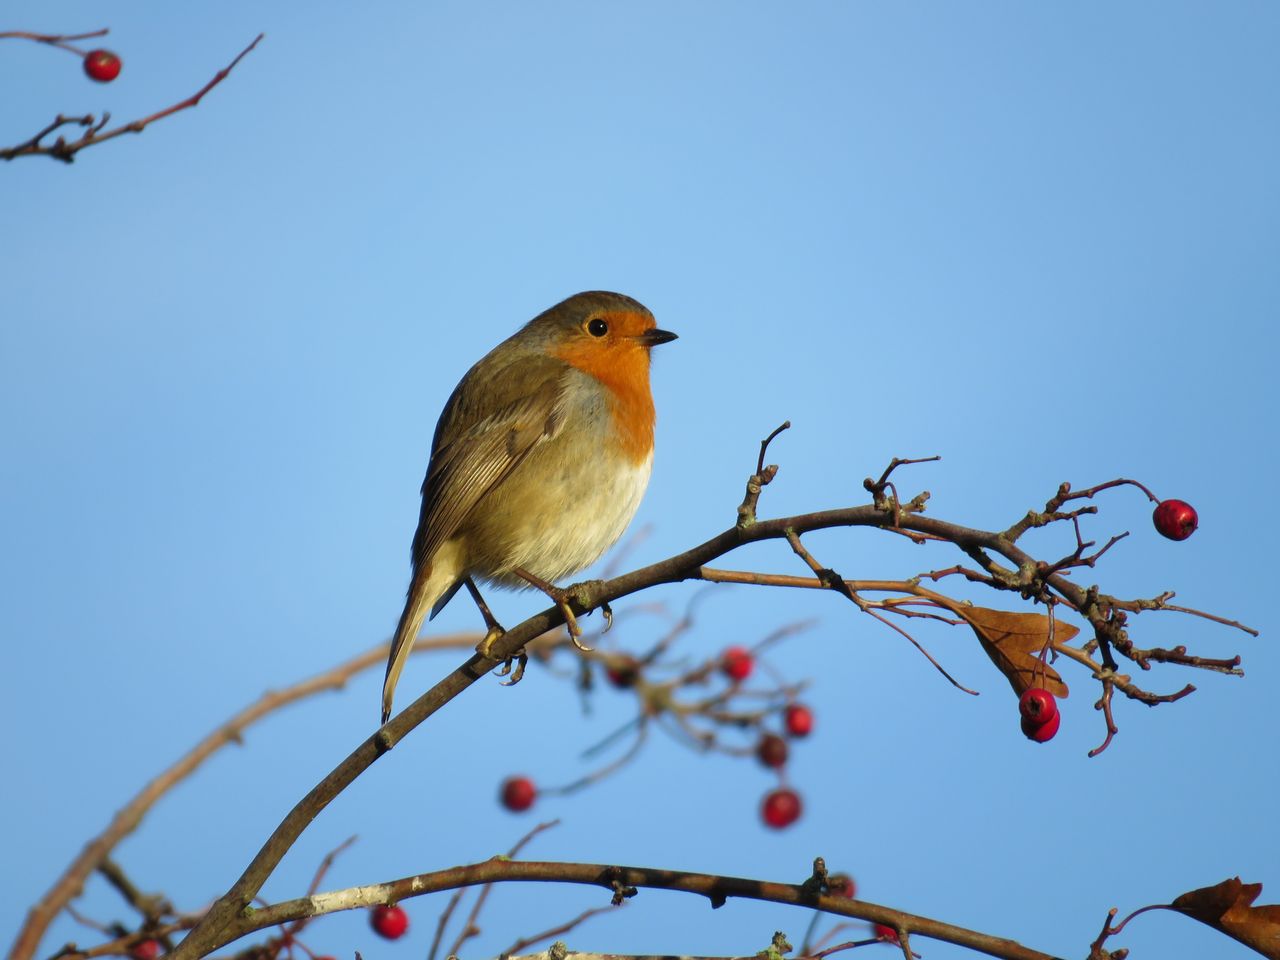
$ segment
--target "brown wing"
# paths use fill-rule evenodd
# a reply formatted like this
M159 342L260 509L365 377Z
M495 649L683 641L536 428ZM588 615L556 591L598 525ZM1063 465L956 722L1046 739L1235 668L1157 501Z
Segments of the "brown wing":
M562 426L558 407L562 389L559 375L542 377L540 386L475 420L476 411L460 409L458 390L441 417L441 428L448 424L456 437L441 445L439 434L423 485L420 518L413 545L413 568L428 562L442 543L456 533L472 510L539 445L557 434ZM557 365L546 372L558 373L564 365ZM533 377L519 377L527 385Z

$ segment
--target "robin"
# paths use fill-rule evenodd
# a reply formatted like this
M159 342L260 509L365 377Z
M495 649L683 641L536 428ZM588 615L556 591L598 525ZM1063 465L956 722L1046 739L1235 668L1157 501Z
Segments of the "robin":
M676 334L657 328L652 313L639 302L618 293L595 291L576 294L538 315L473 366L453 391L438 421L423 486L420 517L412 545L412 578L389 654L382 700L382 723L390 717L395 686L424 618L436 615L464 585L485 619L488 633L477 649L485 655L503 632L483 601L474 578L507 587L540 589L558 603L575 643L581 634L565 593L554 583L589 566L617 541L637 510L648 482L652 463L655 413L649 380L650 348L676 339Z

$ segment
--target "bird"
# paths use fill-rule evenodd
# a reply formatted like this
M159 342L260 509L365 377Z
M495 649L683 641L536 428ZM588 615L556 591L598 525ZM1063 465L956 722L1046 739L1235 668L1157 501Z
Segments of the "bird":
M557 602L575 644L580 633L565 591L554 584L592 564L619 539L635 514L647 487L653 460L655 409L650 386L650 351L677 338L677 334L658 328L652 312L633 298L606 290L577 293L539 314L472 366L452 392L439 418L422 487L420 515L411 550L412 576L390 649L382 695L382 724L387 722L402 669L425 618L434 616L466 585L488 629L477 650L486 655L503 631L482 599L475 579L503 587L540 589Z

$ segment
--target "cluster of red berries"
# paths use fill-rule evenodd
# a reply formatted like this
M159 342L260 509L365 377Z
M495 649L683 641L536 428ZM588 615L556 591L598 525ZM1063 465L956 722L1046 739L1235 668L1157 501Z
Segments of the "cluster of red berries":
M1019 700L1019 710L1021 718L1021 729L1026 737L1036 742L1045 742L1053 738L1059 730L1061 718L1054 696L1044 688L1034 687L1024 691Z
M767 793L762 801L760 815L765 824L774 829L784 829L797 821L803 812L803 803L800 794L790 787L782 786ZM723 675L736 685L751 676L754 666L754 658L750 650L740 646L732 646L725 649L720 656L720 669ZM761 735L755 750L756 758L766 767L779 770L785 766L789 757L789 745L787 739L776 733L766 732ZM790 703L783 709L783 723L786 736L793 738L804 738L813 731L814 717L810 708L800 703Z
M765 732L761 737L756 748L756 756L764 766L776 769L783 767L786 763L789 755L789 747L786 739L775 733ZM791 703L784 710L783 717L786 733L792 738L804 738L812 732L814 720L812 710L804 704Z
M113 81L119 76L122 66L122 62L119 56L112 52L104 49L95 49L84 55L83 67L87 76L96 81L104 83Z

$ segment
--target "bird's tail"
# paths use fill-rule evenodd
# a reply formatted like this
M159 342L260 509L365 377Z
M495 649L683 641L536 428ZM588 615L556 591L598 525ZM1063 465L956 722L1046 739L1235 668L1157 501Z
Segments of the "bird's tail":
M433 563L423 563L414 573L390 649L382 696L382 723L386 723L391 714L394 692L405 663L428 612L434 603L453 584L438 585L432 579Z

